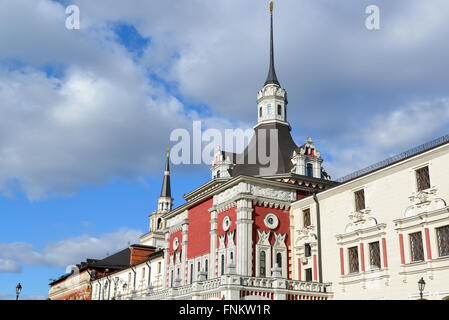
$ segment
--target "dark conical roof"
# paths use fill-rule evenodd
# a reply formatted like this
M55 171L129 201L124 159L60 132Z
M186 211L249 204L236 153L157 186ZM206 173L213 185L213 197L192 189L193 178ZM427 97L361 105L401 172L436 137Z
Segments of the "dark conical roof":
M166 164L164 173L163 182L162 186L161 193L160 197L171 197L170 179L169 162L169 149L167 149L167 153Z
M270 16L271 20L270 37L270 65L268 75L264 85L271 84L275 84L280 85L280 84L277 78L274 65L274 59L273 38L273 22L272 7L272 3L270 3Z

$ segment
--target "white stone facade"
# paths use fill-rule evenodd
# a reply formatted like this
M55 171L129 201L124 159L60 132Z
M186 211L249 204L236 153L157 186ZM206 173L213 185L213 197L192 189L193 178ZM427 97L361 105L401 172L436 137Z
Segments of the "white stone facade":
M323 281L333 283L334 299L419 299L418 282L422 277L426 283L423 295L424 299L441 299L449 297L449 255L443 235L445 229L437 229L449 226L449 143L431 149L317 194L321 226L322 268ZM294 279L305 279L304 250L306 244L311 244L313 249L317 247L316 236L317 204L313 197L308 197L291 204L291 224L293 228L292 248ZM418 192L417 170L428 167L430 182L424 189ZM309 209L311 214L312 226L305 228L303 215ZM364 195L364 203L361 207L355 200L357 192Z

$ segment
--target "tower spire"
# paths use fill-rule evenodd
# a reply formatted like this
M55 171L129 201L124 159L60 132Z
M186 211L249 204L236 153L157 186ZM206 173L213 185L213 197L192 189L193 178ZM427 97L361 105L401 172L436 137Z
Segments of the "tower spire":
M163 182L162 186L161 193L160 197L166 197L171 198L170 178L169 161L169 148L166 149L167 153L166 160L166 164L164 174Z
M273 37L273 1L271 1L270 4L270 17L271 21L270 36L270 65L268 75L266 81L264 85L271 84L275 84L280 85L275 72L274 61Z

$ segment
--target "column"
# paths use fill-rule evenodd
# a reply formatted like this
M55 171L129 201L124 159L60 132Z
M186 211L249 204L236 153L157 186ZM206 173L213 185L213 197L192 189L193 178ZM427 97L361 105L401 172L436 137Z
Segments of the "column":
M189 220L185 219L182 224L182 246L181 267L181 271L180 273L181 279L184 278L184 284L187 284L187 278L188 278L186 273L187 261L187 253L188 233L188 221Z
M217 252L216 254L217 246L217 223L218 219L217 218L218 214L215 208L213 207L209 210L211 215L210 224L210 250L209 265L209 269L208 278L211 279L216 277L215 272L216 274L217 263L216 265Z
M252 239L252 226L253 222L252 215L253 208L252 207L252 200L243 198L238 200L237 201L237 209L236 207L237 219L236 223L237 241L236 246L237 251L236 258L237 270L237 274L247 276L252 276L252 258L253 260L252 251L253 242Z
M166 232L165 235L164 255L164 263L163 278L164 288L167 288L168 286L168 280L169 280L167 275L169 266L168 264L169 250L169 240L170 236L168 232Z

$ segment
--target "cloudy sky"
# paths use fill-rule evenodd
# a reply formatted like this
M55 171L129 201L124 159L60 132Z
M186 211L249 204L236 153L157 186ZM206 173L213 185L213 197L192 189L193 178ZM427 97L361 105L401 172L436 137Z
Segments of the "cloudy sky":
M193 120L201 120L204 128L250 128L257 118L256 93L263 85L268 69L269 21L268 1L192 0L136 0L132 1L90 0L2 0L0 4L0 216L0 299L12 298L16 282L22 282L24 298L44 298L48 292L48 280L64 273L66 267L87 257L98 258L122 248L147 230L149 213L154 210L161 183L165 148L170 145L170 132L176 128L191 129ZM311 136L325 159L325 167L334 179L449 132L449 19L449 2L445 0L344 0L276 0L274 21L276 71L281 85L288 91L289 103L288 116L297 145ZM172 166L172 185L176 205L182 204L182 195L207 181L210 173L206 165ZM80 8L80 30L66 30L66 7L73 4ZM365 8L376 4L380 9L380 30L367 30Z

